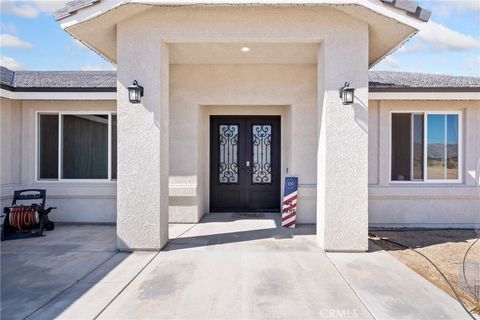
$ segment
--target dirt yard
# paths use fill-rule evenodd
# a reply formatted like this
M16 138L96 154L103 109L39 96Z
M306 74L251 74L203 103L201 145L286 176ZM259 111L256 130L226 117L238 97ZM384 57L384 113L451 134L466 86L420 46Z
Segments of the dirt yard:
M375 230L370 233L381 238L370 237L371 241L386 250L402 262L453 297L455 297L448 284L441 275L424 257L410 249L406 249L382 239L386 239L403 244L420 252L430 259L445 275L452 284L464 303L470 310L475 308L478 315L480 310L480 241L476 242L470 250L465 259L465 279L463 269L463 261L466 251L480 235L479 231L471 230L411 230L393 231Z

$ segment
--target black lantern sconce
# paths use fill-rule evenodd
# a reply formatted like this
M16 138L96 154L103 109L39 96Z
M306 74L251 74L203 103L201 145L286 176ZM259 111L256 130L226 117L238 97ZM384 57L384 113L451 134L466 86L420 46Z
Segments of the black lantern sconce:
M143 97L144 93L144 89L142 86L138 85L138 83L135 79L133 82L133 85L128 87L128 89L129 101L132 103L140 103L141 101L141 97Z
M339 95L342 100L343 105L349 105L353 104L354 100L354 94L355 88L350 87L350 84L347 82L346 81L343 87L339 89Z

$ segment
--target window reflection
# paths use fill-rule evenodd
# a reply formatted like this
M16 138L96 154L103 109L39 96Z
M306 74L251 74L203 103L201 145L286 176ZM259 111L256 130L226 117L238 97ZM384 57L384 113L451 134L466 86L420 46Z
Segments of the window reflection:
M427 150L427 171L428 179L445 179L445 160L446 156L445 151L445 115L428 115L428 119Z
M413 117L413 160L412 158L413 164L413 180L423 180L424 145L424 118L423 114L414 114Z
M447 179L458 179L458 119L458 115L447 115L447 144L446 148L447 154Z

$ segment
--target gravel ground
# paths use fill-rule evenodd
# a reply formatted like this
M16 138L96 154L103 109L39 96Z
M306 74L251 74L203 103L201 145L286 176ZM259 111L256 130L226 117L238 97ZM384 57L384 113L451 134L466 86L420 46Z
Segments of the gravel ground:
M479 231L471 230L397 230L393 231L375 230L370 233L381 238L370 237L371 241L383 248L406 265L440 288L453 297L455 296L448 284L437 270L422 256L410 249L406 249L381 239L386 239L394 241L415 249L427 257L442 271L458 293L465 305L470 309L476 309L478 315L480 308L480 240L475 243L466 256L465 270L466 280L464 279L463 266L463 261L466 251L480 235Z

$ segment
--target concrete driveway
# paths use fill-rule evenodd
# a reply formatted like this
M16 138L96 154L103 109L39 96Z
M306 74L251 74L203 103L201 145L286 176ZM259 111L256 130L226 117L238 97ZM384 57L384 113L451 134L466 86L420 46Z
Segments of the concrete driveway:
M295 231L278 228L278 216L268 215L262 218L251 218L225 214L210 214L197 225L170 225L171 241L162 252L150 252L120 253L115 250L115 230L113 226L60 226L43 238L6 241L2 243L1 262L1 315L4 319L211 319L468 319L459 304L447 295L385 252L374 248L368 253L324 253L315 242L315 227L310 225L299 226Z

